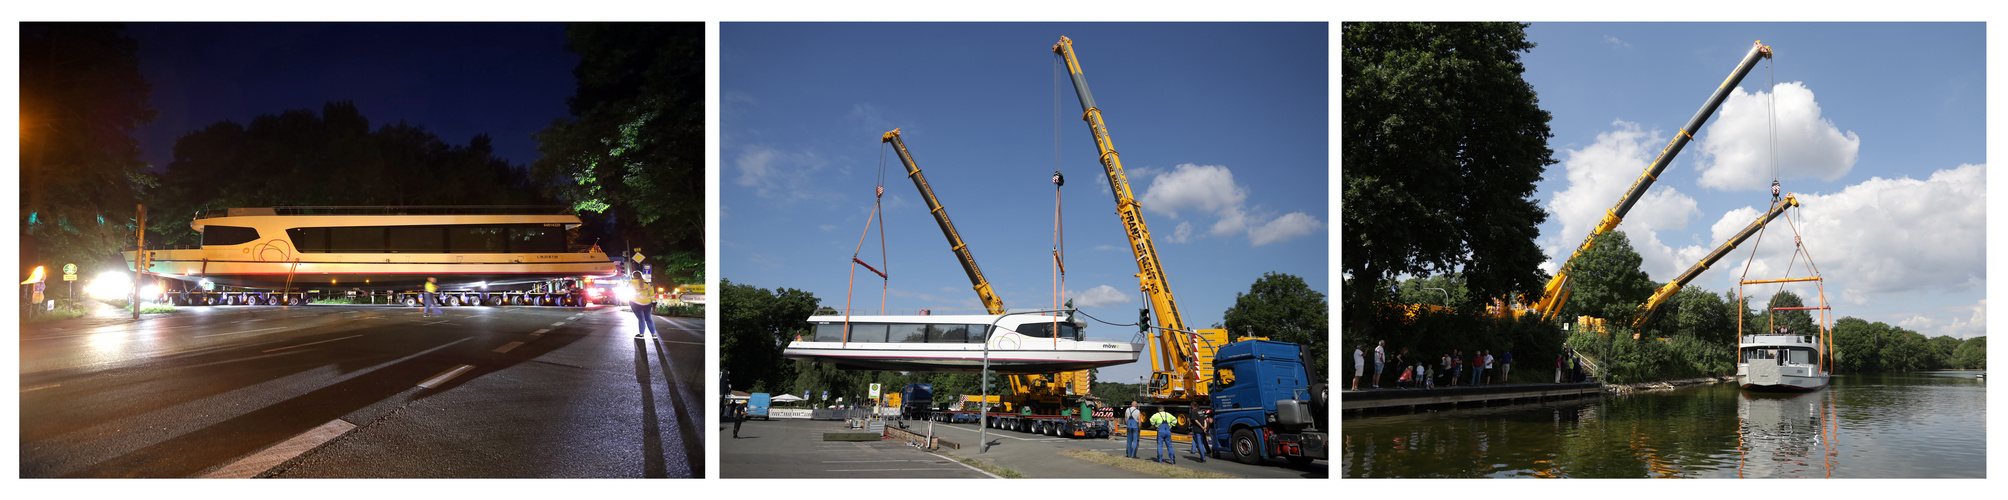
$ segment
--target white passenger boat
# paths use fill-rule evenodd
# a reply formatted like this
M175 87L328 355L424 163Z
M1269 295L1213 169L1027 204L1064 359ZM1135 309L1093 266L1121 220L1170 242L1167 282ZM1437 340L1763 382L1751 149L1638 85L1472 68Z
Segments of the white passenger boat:
M833 315L809 317L813 332L788 344L783 355L790 358L833 363L845 369L977 373L984 364L986 344L990 369L998 373L1047 373L1078 370L1135 362L1139 358L1141 345L1129 342L1084 338L1084 325L1050 316L1021 314L1013 315Z
M1821 348L1817 336L1786 333L1743 336L1739 345L1738 382L1742 388L1755 391L1803 392L1816 390L1827 386L1831 376L1822 366Z
M220 285L272 289L307 286L370 289L411 289L422 285L428 277L436 277L443 288L458 289L480 286L507 287L558 279L615 276L618 266L595 246L572 246L570 233L582 220L560 207L455 206L374 206L366 207L292 207L236 208L196 215L191 226L203 236L201 248L154 250L148 273L189 282L209 281ZM134 263L136 252L123 252L129 268Z

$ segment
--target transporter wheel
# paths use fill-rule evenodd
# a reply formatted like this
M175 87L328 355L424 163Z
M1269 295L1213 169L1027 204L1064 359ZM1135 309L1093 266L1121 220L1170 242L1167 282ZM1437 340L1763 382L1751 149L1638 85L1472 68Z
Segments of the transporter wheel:
M1231 439L1230 448L1236 460L1246 464L1260 465L1262 461L1261 453L1254 432L1246 428L1241 428L1233 431Z
M490 296L485 301L487 305L492 306L502 306L504 301L502 297L498 296Z
M401 302L407 307L417 307L420 305L418 297L413 296L406 296Z
M450 296L446 298L445 303L446 307L457 307L461 305L461 297L456 295L454 296Z

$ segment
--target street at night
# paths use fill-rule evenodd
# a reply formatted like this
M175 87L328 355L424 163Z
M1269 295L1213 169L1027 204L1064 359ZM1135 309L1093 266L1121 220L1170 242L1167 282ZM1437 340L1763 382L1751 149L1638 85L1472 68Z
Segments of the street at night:
M494 478L703 477L703 324L696 318L657 317L658 337L636 339L637 322L625 307L456 307L441 317L422 317L419 309L390 306L186 307L171 315L149 315L139 320L98 317L25 325L21 334L20 444L22 477L207 477Z

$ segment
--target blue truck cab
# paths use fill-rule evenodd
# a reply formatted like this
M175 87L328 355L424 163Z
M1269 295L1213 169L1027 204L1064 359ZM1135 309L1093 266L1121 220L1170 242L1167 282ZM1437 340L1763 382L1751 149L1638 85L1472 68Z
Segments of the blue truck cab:
M749 401L747 409L747 418L758 418L762 420L770 420L769 415L769 411L771 404L771 395L768 393L753 393L749 395Z
M933 385L929 383L915 383L904 386L901 391L902 403L900 411L902 419L925 420L930 418L933 408Z
M1215 418L1211 437L1239 462L1259 464L1271 457L1283 458L1300 465L1328 457L1326 415L1327 398L1323 384L1312 384L1304 365L1302 348L1295 344L1265 340L1244 340L1223 346L1217 351L1214 361L1214 378L1210 390L1211 415Z

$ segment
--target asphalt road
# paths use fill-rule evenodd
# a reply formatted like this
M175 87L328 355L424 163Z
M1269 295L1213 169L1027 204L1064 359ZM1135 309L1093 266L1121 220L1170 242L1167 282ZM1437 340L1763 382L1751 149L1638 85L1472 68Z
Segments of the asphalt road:
M850 441L823 441L823 434L831 432L862 432L854 429L846 429L842 421L815 421L803 419L778 419L770 421L752 420L741 425L737 438L733 438L733 425L729 421L717 427L720 447L720 478L984 478L992 475L948 458L891 441L854 442Z
M954 459L965 457L1009 469L1029 478L1151 478L1155 476L1060 455L1063 450L1078 449L1123 456L1123 439L1075 439L993 430L987 434L993 446L980 453L977 447L979 426L971 424L934 424L935 436L961 444L961 449L942 449L935 455L892 440L862 443L821 441L824 432L847 432L842 422L778 419L770 421L751 420L743 424L739 439L732 438L732 424L728 421L715 426L719 431L720 455L719 473L722 478L969 478L994 477L959 464ZM1176 466L1250 478L1329 478L1328 461L1318 460L1300 468L1278 459L1264 465L1249 465L1222 458L1198 463L1186 444L1175 444ZM1140 444L1139 453L1145 460L1154 456L1153 441ZM928 422L908 421L912 429L924 433Z
M636 340L637 322L623 307L450 307L444 317L424 318L413 307L316 305L192 307L139 320L91 318L24 326L21 332L20 440L22 477L354 477L377 478L510 477L703 477L703 324L696 319L655 317L660 337Z

